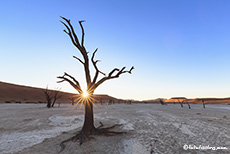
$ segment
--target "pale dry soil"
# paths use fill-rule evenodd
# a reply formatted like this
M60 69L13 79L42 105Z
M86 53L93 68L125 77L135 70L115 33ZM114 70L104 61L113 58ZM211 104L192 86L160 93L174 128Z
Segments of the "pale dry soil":
M192 110L187 107L181 108L179 104L164 105L156 104L132 104L98 105L94 105L95 125L98 126L100 121L106 126L110 126L114 124L124 124L114 129L117 131L126 131L128 134L112 136L94 136L94 138L84 143L80 146L78 142L67 142L65 150L60 154L152 154L160 154L207 153L230 153L230 105L207 105L204 110L200 104L191 104ZM45 107L45 104L0 104L0 154L57 154L60 149L59 143L64 140L74 135L81 127L83 123L84 108L80 106L75 107L71 105L63 105L49 109ZM183 150L184 144L193 146L226 147L228 150L214 150L210 149L206 150Z

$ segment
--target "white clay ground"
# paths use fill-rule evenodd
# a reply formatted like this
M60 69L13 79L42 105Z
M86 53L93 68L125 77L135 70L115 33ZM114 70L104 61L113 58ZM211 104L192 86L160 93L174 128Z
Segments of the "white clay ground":
M180 154L187 153L230 153L230 105L206 105L205 110L200 104L191 104L192 110L187 107L181 108L179 104L164 105L156 104L134 104L130 105L126 104L104 105L94 105L95 126L99 126L100 121L106 126L110 126L114 124L124 124L114 129L116 131L126 131L128 134L113 136L94 136L94 139L88 141L79 146L79 142L67 142L65 150L60 154L147 154L176 153ZM71 105L63 105L60 107L56 107L49 109L45 107L45 104L0 104L0 154L57 154L60 149L59 143L64 140L72 136L80 129L83 124L84 107L79 106L75 107ZM218 147L228 148L227 150L199 149L184 150L183 147L185 144L189 146Z

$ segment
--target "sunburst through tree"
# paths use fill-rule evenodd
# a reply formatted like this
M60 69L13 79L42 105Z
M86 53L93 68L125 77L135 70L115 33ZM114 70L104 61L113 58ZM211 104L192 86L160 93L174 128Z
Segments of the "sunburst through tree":
M95 71L94 77L92 78L91 78L89 66L90 62L89 58L88 53L84 45L84 39L85 35L83 25L81 24L85 21L79 21L79 24L81 28L81 41L79 41L79 39L76 33L75 32L70 20L67 19L63 17L60 18L64 19L60 22L67 28L63 31L70 37L70 39L73 44L80 52L82 56L82 59L78 57L74 56L73 57L79 61L83 66L84 67L85 77L87 85L87 88L85 92L82 89L79 82L72 76L67 73L63 73L65 75L57 77L62 80L59 81L59 83L65 81L69 83L73 88L77 90L81 97L79 98L79 102L84 104L85 111L84 122L83 126L80 132L76 135L64 141L60 144L62 148L61 151L65 148L64 143L70 141L74 141L79 140L81 145L85 140L91 138L88 136L93 135L101 135L99 134L108 135L121 134L125 132L116 132L109 130L119 125L117 124L116 124L110 127L104 128L102 123L99 124L101 124L97 129L94 125L93 106L93 98L94 92L98 86L99 86L103 83L108 80L117 78L121 75L125 73L131 73L134 68L135 67L132 67L128 70L126 70L126 67L120 68L122 69L116 68L112 69L107 75L101 71L99 69L97 65L98 61L100 60L95 60L95 55L98 49L96 49L93 53L91 58L91 62L94 67ZM105 76L98 80L99 73Z

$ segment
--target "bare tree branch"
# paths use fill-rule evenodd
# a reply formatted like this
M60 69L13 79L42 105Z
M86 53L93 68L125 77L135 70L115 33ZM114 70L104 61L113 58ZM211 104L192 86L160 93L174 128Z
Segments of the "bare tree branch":
M68 31L69 32L63 31L66 32L70 37L72 42L78 49L81 53L84 59L84 62L81 60L77 58L80 62L84 64L85 75L86 77L87 86L90 87L91 85L91 78L89 68L89 61L87 53L88 55L88 53L85 48L84 45L84 29L82 25L82 22L84 22L84 20L80 21L79 22L82 32L82 39L81 44L80 44L77 36L72 25L71 26L70 20L67 19L61 16L60 17L68 24L65 24L65 23L61 21L62 24L64 24Z
M78 48L82 55L84 59L84 61L83 61L79 58L75 56L72 56L79 61L84 65L84 68L87 85L87 89L94 90L101 84L105 81L110 79L117 78L122 74L127 73L131 73L134 68L133 66L130 70L125 70L126 67L120 68L122 69L115 68L107 75L109 76L105 76L105 73L102 72L98 69L97 64L100 61L94 59L96 53L98 49L96 49L93 53L91 60L94 67L96 71L92 82L91 79L89 67L89 60L88 53L85 48L84 45L84 36L85 38L84 28L82 24L83 21L84 23L84 20L79 21L79 24L81 28L82 32L81 44L80 45L79 40L74 30L74 29L69 20L61 16L61 18L66 22L65 24L62 20L61 22L67 29L69 31L64 30L64 32L68 34L73 44ZM79 93L83 93L82 92L81 88L77 80L68 74L66 73L61 77L57 77L62 80L58 82L68 81L73 87L79 91ZM97 82L97 79L99 75L100 72L102 74L106 77L104 77Z
M80 61L80 64L81 62L84 66L84 62L79 58L75 56L72 57Z
M66 30L62 30L67 34L68 34L71 40L74 45L75 46L79 49L80 48L79 44L75 42L76 40L75 38L75 41L72 35L72 33L69 27L62 21L59 21L67 28L68 32Z
M77 45L75 45L80 51L79 47L80 49L80 44L77 36L75 32L73 27L72 26L70 22L71 21L61 16L60 17L68 23L69 27L63 22L61 20L61 23L65 25L68 30L70 34L72 33L71 37L73 38L74 36L75 44Z
M77 85L80 87L80 85L78 81L73 77L65 72L64 73L64 77L65 75L71 78L75 83Z
M54 92L52 105L50 106L54 107L54 105L58 99L62 97L62 95L58 95L61 89L61 88L58 89L54 91Z
M52 103L53 96L51 92L49 91L48 90L48 84L46 88L44 91L43 91L45 95L47 103L47 107L50 108Z
M81 46L84 47L84 34L85 36L83 25L82 27L82 22L86 22L84 20L80 20L82 21L79 21L80 26L82 30L82 37Z
M106 74L100 71L97 66L96 64L98 64L96 63L100 61L98 60L95 61L94 58L96 53L98 49L98 47L93 53L91 60L96 71L95 74L94 78L92 83L94 84L94 82L95 84L98 77L99 73L103 74L105 77Z
M83 92L78 81L73 77L70 75L66 73L65 72L63 76L60 76L56 77L63 80L57 82L60 83L66 81L72 86L80 93L78 94L82 94ZM65 77L66 76L72 79L74 82L73 82L69 79Z
M133 65L130 70L125 72L126 74L126 72L132 74L132 69L133 71L134 67Z
M124 71L126 67L124 67L121 69L115 68L110 72L108 76L104 77L101 79L96 83L92 86L93 91L94 90L100 85L104 82L111 79L117 78L122 74L126 73L130 73L131 75L131 73L134 68L135 67L130 67L132 68L128 71ZM115 75L114 72L115 72L118 71Z
M119 69L118 68L114 68L108 75L110 78L115 71L119 71Z

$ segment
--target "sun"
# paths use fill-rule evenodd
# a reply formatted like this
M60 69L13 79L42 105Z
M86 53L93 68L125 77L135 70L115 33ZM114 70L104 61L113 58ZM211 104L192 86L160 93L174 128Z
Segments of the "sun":
M87 93L89 92L83 92L82 96L86 98L86 96L87 98L89 94Z

